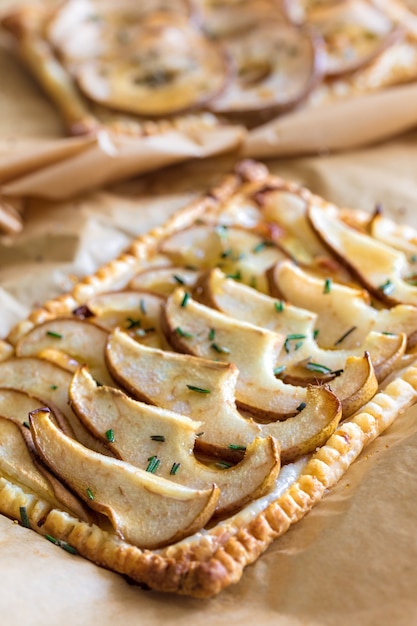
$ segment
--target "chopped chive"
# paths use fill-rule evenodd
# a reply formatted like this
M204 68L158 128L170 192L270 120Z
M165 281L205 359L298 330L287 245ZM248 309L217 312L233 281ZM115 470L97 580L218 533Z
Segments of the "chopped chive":
M240 269L233 274L227 274L226 277L235 280L241 280L242 276L241 275Z
M29 429L30 429L30 427L29 422L25 421L23 422L23 426Z
M187 304L190 297L190 294L187 292L185 292L181 303L181 307L186 307Z
M216 351L218 353L226 354L230 354L230 350L227 348L223 346L220 346L216 343L212 343L210 347Z
M189 390L204 394L209 394L210 392L210 390L198 387L199 386L190 385L188 384L186 385Z
M99 381L95 379L94 378L97 387L102 387L103 385L104 384Z
M236 450L240 450L244 451L246 450L246 446L239 445L235 444L229 444L228 447L230 449Z
M55 545L60 545L59 541L54 537L48 534L45 534L45 538L49 541Z
M198 433L197 432L196 437L202 437L200 436L204 435L204 431L202 431Z
M55 390L59 387L57 385L53 384L51 386L50 384L50 388L51 390Z
M92 491L88 486L86 489L86 491L87 495L90 500L94 500L94 495Z
M321 364L312 362L308 362L305 367L310 371L312 371L325 374L328 373L332 372L331 368Z
M303 343L302 341L298 341L294 346L294 351L298 350L302 345Z
M231 467L231 464L223 461L220 461L216 463L216 466L222 469L227 469Z
M61 339L62 339L63 335L59 333L52 331L46 331L46 335L54 338Z
M105 432L106 438L109 443L113 443L115 440L114 433L113 429L110 429Z
M182 285L186 284L185 283L184 279L183 279L179 276L175 274L174 273L173 278L178 284Z
M286 367L285 365L282 365L275 368L274 368L273 372L275 376L279 376L281 374L285 371Z
M324 284L323 290L323 294L327 294L330 293L332 286L332 279L330 278L326 278Z
M338 339L336 341L334 344L334 346L336 346L343 342L350 334L356 330L357 326L353 326L347 331Z
M208 339L211 341L213 341L215 337L215 329L213 328L211 328L208 335Z
M265 248L266 244L265 240L255 245L252 250L255 254L260 252Z
M143 297L140 301L140 310L142 314L146 315L146 305L144 300Z
M306 407L306 403L304 402L302 402L297 408L296 410L299 412L300 412Z
M297 350L301 347L302 344L303 343L297 340L301 340L306 339L306 335L302 334L291 334L286 337L284 344L284 348L287 353L291 352L290 351L290 342L293 341L297 341L297 344L295 344L294 349Z
M183 330L179 327L178 326L175 330L175 331L180 337L187 338L192 338L193 336L194 335L190 333Z
M302 334L290 334L286 336L286 339L290 341L294 340L305 339L306 339L306 335Z
M395 336L395 333L387 331L383 331L382 334L390 336Z
M165 442L165 436L161 435L152 435L151 434L150 439L154 441Z
M71 554L76 555L78 554L77 550L74 547L67 543L62 541L58 543L62 549Z
M20 506L19 509L21 525L26 528L30 528L30 524L29 517L27 511L26 506Z
M413 254L410 258L410 262L412 263L416 263L417 261L417 255L415 254Z
M384 283L379 286L378 289L382 291L385 295L389 295L394 291L395 287L395 286L390 279L387 279Z
M227 248L229 249L223 251L221 254L221 258L227 258L232 255L232 251L233 252L231 248Z
M155 473L160 464L160 460L155 455L148 458L148 465L146 469L146 471L151 473Z
M274 302L274 307L277 312L283 312L284 310L284 303L281 299L280 301Z
M141 325L141 320L138 319L136 320L130 317L128 317L127 320L128 324L127 329L130 329L138 327Z
M320 330L319 332L319 329L315 329L313 332L313 339L316 339L319 334Z
M179 463L174 462L172 466L170 471L170 475L175 475L177 474L180 467L180 463L178 462Z

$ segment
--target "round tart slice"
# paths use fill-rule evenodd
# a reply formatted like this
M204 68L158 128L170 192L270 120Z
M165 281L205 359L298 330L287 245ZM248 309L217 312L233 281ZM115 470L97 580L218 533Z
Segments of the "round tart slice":
M377 56L402 37L403 31L389 16L365 0L345 0L344 2L330 3L315 8L308 13L308 20L311 26L315 27L323 36L326 47L326 76L335 77L353 72L372 62Z
M228 75L228 65L222 48L201 34L186 18L161 12L153 14L126 30L126 44L122 51L111 58L98 58L78 65L74 70L79 86L86 96L97 102L119 110L145 116L161 116L173 114L204 105L223 89Z
M303 100L321 77L324 58L320 39L313 36L308 30L278 21L269 21L261 24L251 31L223 42L235 69L235 74L223 93L211 103L210 108L216 112L229 113L237 113L268 110L275 113L291 108Z

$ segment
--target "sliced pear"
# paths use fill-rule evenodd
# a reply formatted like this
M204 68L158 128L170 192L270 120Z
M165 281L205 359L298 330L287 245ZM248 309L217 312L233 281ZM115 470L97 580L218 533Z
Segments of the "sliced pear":
M193 287L197 280L200 274L198 271L180 266L164 266L162 267L157 267L145 270L136 274L129 284L129 289L136 290L147 290L160 295L165 296L169 295L179 284L184 285L188 288Z
M38 356L55 362L72 372L80 365L88 364L90 370L99 383L110 385L114 384L104 363L104 349L107 339L108 332L85 320L74 318L59 318L42 323L35 327L20 339L16 347L16 354L21 357Z
M179 288L168 298L164 313L164 324L171 343L176 349L205 358L219 359L224 362L233 362L240 372L236 384L236 401L239 407L245 409L263 419L281 419L295 414L300 404L306 401L306 389L299 386L288 385L274 376L274 369L279 355L284 346L285 337L251 324L237 320L196 302L183 289Z
M122 461L104 456L90 450L68 437L53 424L48 411L38 410L30 415L31 430L37 451L48 466L94 510L107 516L118 534L127 541L141 548L155 549L179 540L201 529L213 514L219 495L219 489L214 485L210 488L202 490L191 489L132 466Z
M271 438L258 438L247 446L243 460L226 470L222 467L209 466L198 461L193 452L195 440L201 424L187 417L133 400L120 391L110 387L98 387L85 367L79 369L74 376L70 389L70 397L73 408L88 427L111 448L118 458L144 470L151 462L158 468L154 471L157 475L197 489L207 488L214 483L220 488L220 495L216 508L216 515L223 515L239 508L249 501L264 494L272 487L280 469L279 454L276 442Z
M123 329L136 340L142 343L156 347L166 347L166 342L160 326L160 312L165 299L155 294L143 291L121 291L117 292L108 292L99 294L87 300L86 305L92 316L87 319L108 331L118 327Z
M264 272L272 265L288 256L270 241L258 235L243 228L221 225L214 227L208 224L193 226L178 232L165 240L161 247L161 251L170 257L175 264L194 267L200 269L206 269L216 266L220 267L224 272L238 280L256 287L260 291L266 292L268 287Z
M405 277L410 275L410 266L405 254L380 241L374 239L370 236L354 229L340 220L334 212L312 204L308 210L308 217L316 233L331 250L334 255L347 266L361 284L375 297L389 305L400 304L400 303L417 305L417 286L406 282Z
M390 309L371 306L368 292L363 289L353 287L332 281L326 290L324 281L309 273L293 263L286 261L276 264L269 274L272 292L278 291L283 297L297 307L308 302L309 310L317 314L317 319L315 327L317 331L317 341L321 347L332 349L339 347L348 349L360 347L365 338L371 331L405 333L410 347L415 344L415 334L417 330L417 307L410 305L397 305Z
M39 397L42 405L51 408L61 427L68 434L74 437L84 445L99 452L110 454L100 442L96 440L84 426L69 406L68 391L72 376L69 372L54 364L36 357L22 357L20 358L12 358L6 361L0 362L0 379L2 386L11 389L24 391L32 396ZM62 412L66 420L65 424L59 417Z
M382 211L376 211L371 220L369 226L369 231L372 237L406 254L412 269L417 270L417 233L416 229L409 225L405 224L399 224L383 215Z
M109 335L106 353L107 363L115 379L136 398L187 416L202 424L201 433L196 442L196 447L204 452L224 457L227 450L231 459L239 457L231 446L244 447L260 435L260 428L253 420L244 418L236 409L235 400L235 387L238 374L237 368L233 365L171 352L167 352L139 344L126 334L117 329ZM210 388L210 393L193 392L187 385L199 389Z
M338 398L325 387L309 386L307 390L306 401L306 407L301 410L298 415L283 420L261 425L263 435L270 434L280 442L282 462L292 461L298 457L312 452L324 444L337 427L342 415L342 405Z
M63 508L85 521L92 521L92 516L77 498L62 485L46 468L39 464L34 457L32 440L29 430L6 416L0 415L0 475L47 501L57 508ZM28 399L27 408L33 403L33 399ZM30 419L26 414L26 420ZM22 408L22 399L20 403Z

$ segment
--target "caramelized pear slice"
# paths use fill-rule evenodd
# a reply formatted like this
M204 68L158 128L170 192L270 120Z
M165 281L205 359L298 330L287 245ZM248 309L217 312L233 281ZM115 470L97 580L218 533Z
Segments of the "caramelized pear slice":
M171 115L204 105L222 90L228 77L228 64L223 49L204 35L185 17L156 11L138 22L129 24L124 31L127 41L127 45L110 57L98 57L75 66L75 75L81 91L94 101L114 109L143 116L152 117Z
M178 232L167 238L161 246L161 251L169 256L175 264L203 269L219 266L227 274L247 284L255 285L258 290L266 292L268 287L265 275L265 271L276 262L288 257L281 249L258 235L241 228L220 225L216 227L207 224L193 226Z
M284 16L283 10L275 0L239 0L231 2L214 2L211 0L197 0L198 11L201 17L203 30L211 37L218 39L233 37L249 31L260 22L264 21L268 19L276 22L278 18Z
M308 216L314 230L337 258L347 266L357 279L372 295L388 305L403 304L417 305L417 286L407 282L406 277L412 273L406 255L402 252L362 232L357 231L340 220L334 212L312 204L308 210Z
M387 48L400 40L403 34L403 29L397 26L385 12L365 0L351 0L341 3L328 3L322 7L318 6L308 12L308 22L321 33L326 45L326 67L325 71L327 76L334 77L351 73L370 63L376 58Z
M117 329L109 335L106 353L107 364L115 379L137 399L153 404L190 417L203 425L201 429L203 432L196 442L196 447L206 453L224 457L227 451L229 459L237 457L230 444L244 447L260 435L260 427L250 419L244 418L236 409L234 394L238 371L234 365L151 348L137 343L126 334ZM189 386L199 389L209 388L211 393L199 393L189 388Z
M369 353L366 351L363 357L351 356L347 358L344 368L344 376L335 378L329 383L329 387L341 401L343 418L349 417L362 408L366 402L370 401L377 392L379 386L378 379L375 373Z
M369 226L369 232L372 237L406 254L412 270L417 271L417 230L411 226L406 224L399 224L383 215L381 211L377 210L372 217Z
M0 413L0 475L45 500L58 509L65 509L85 521L92 521L92 515L80 501L42 465L34 458L32 438L29 431L14 420ZM34 407L33 399L27 396L27 408ZM24 400L20 399L19 404L22 409ZM15 390L14 394L22 393ZM25 419L29 419L28 414Z
M187 417L133 400L118 390L105 386L98 388L85 367L75 373L70 389L70 397L73 408L89 428L108 445L118 458L144 470L153 463L157 475L193 488L204 489L215 483L220 489L220 495L216 508L216 515L223 515L239 508L249 501L264 494L272 487L280 469L279 454L276 442L271 438L258 438L247 446L243 459L236 465L226 469L222 466L209 466L197 460L193 452L195 440L202 424Z
M160 296L142 291L122 291L118 292L108 292L99 294L87 300L86 305L88 310L93 315L87 319L109 332L118 326L123 329L136 340L144 344L162 348L166 346L166 342L160 326L160 311L165 299Z
M62 429L70 435L74 437L84 445L99 452L106 453L104 446L91 435L71 409L68 403L68 391L72 376L69 372L55 364L36 357L22 357L9 359L0 363L0 379L3 387L23 391L33 396L39 397L43 406L47 406L52 409ZM62 422L59 417L62 412L67 422Z
M305 99L312 89L321 78L325 60L321 40L313 31L295 26L282 21L272 19L264 21L240 36L227 39L223 43L237 71L222 93L210 105L211 110L224 113L234 113L265 111L275 114L291 108Z
M325 387L308 386L306 397L306 406L295 417L290 417L283 421L278 421L262 425L262 435L270 434L280 442L281 450L281 458L283 462L293 461L298 457L312 452L324 444L337 427L342 415L342 405L338 398Z
M36 326L19 340L16 349L16 353L18 357L39 356L47 360L53 361L72 372L80 365L87 364L93 375L99 383L110 385L114 384L104 363L104 349L107 339L108 332L85 320L69 318L59 318L54 320L48 321Z
M170 294L179 284L190 288L194 286L200 274L197 270L189 269L179 266L167 266L162 267L157 267L145 270L136 274L129 284L129 289L136 290L148 290L154 293L166 296Z
M211 488L200 490L192 489L157 476L149 472L134 467L128 463L101 455L90 450L68 437L53 424L48 411L38 410L30 415L31 430L37 451L48 466L94 510L108 517L117 533L125 540L141 548L155 549L179 540L201 529L213 514L219 495L219 490L214 484Z
M278 290L281 295L295 306L299 306L308 301L309 310L317 314L316 329L318 330L317 341L320 346L331 349L340 348L352 349L360 347L366 337L371 331L405 333L408 339L408 345L414 345L417 328L417 307L410 305L398 305L390 309L377 309L371 306L368 292L363 289L353 287L335 282L328 283L327 290L325 281L305 271L300 267L291 262L285 261L276 265L269 274L271 281L275 286L274 291Z
M300 404L306 401L306 391L304 387L289 385L274 377L274 370L279 355L284 346L285 337L251 324L230 317L194 301L184 289L179 288L167 299L163 320L169 340L176 349L197 356L235 363L239 371L235 392L237 405L263 419L281 419L295 414Z

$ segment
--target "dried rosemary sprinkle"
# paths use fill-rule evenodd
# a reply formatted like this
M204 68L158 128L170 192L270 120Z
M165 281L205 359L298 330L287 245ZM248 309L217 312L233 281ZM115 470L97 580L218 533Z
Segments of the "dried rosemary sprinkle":
M161 442L165 442L165 436L163 435L151 435L150 438L151 440Z
M335 341L334 346L336 346L343 342L350 334L356 330L357 326L353 326L343 334L340 338Z
M312 371L324 374L332 372L331 368L328 367L322 364L317 363L313 362L309 362L304 366L310 371Z

